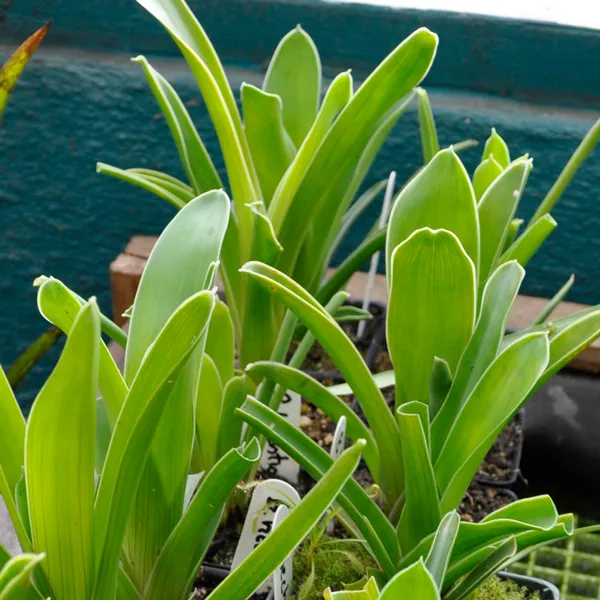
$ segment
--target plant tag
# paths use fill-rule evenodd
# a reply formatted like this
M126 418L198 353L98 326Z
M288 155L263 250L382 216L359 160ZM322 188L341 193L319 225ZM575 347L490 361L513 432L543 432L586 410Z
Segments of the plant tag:
M260 467L261 472L267 477L280 477L293 483L297 483L299 474L299 465L271 441L267 441L261 458ZM301 402L301 398L300 394L291 391L287 391L283 398L277 413L296 428L300 428Z
M282 565L274 572L273 579L273 584L274 600L288 600L291 594L291 586L293 579L293 551L286 559ZM281 504L276 511L273 522L273 530L284 520L290 511L287 506Z
M259 543L264 540L274 527L274 518L278 508L283 505L293 507L301 500L297 491L290 485L282 480L270 479L260 483L255 487L241 534L231 566L232 571L238 567ZM268 591L269 579L261 585L257 591L261 593Z
M346 441L346 417L342 416L338 422L334 434L330 454L333 459L336 460L344 450ZM332 535L334 531L334 519L331 519L327 525L327 534Z

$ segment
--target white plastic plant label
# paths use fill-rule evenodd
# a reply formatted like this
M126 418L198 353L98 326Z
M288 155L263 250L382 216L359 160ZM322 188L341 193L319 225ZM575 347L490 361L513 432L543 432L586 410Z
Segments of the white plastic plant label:
M334 434L330 454L335 461L345 449L346 437L346 424L347 420L345 416L342 416L338 422ZM334 521L332 518L327 525L327 531L329 535L332 535L334 531Z
M267 441L261 458L260 467L261 472L267 477L280 477L292 483L297 483L299 474L299 465L272 442ZM282 401L278 410L278 414L296 428L300 428L301 404L301 398L300 394L291 391L287 391Z
M258 484L254 489L238 545L232 561L232 570L238 567L259 543L264 540L274 527L274 518L278 508L283 505L289 507L295 506L300 500L298 492L290 485L283 481L275 479L269 479ZM268 591L268 582L264 582L257 591L261 593Z
M273 592L274 600L288 600L291 594L291 590L293 578L293 551L286 559L282 565L276 570L273 576ZM277 527L289 513L290 509L284 505L280 505L276 511L273 522L273 530Z

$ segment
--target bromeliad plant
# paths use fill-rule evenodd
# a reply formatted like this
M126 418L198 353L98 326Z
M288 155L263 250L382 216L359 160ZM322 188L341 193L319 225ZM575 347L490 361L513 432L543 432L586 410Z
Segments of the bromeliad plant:
M356 348L319 302L300 285L272 266L251 261L242 270L290 309L322 344L348 383L330 390L297 369L265 360L247 367L249 375L301 394L336 420L345 415L349 439L366 438L365 462L384 495L382 509L356 484L349 482L337 500L379 564L384 582L391 579L399 570L426 556L443 515L457 508L479 466L499 433L538 388L600 334L600 306L544 324L548 311L525 331L505 336L506 321L525 273L523 266L542 242L544 228L551 218L540 210L520 237L510 240L514 215L532 164L526 156L509 163L487 184L478 202L472 183L456 153L451 149L438 152L396 198L389 222L386 251L389 303L387 315L387 343L394 370L373 376ZM490 515L480 524L460 524L449 568L440 587L444 595L456 598L453 586L485 558L496 570L516 553L541 541L568 535L573 529L572 515L559 516L550 498L543 496L513 504ZM249 398L238 412L255 429L273 441L316 477L328 467L332 459L304 434L291 427L265 403ZM354 393L368 422L368 426L335 394ZM484 152L484 162L500 152L500 138L494 133ZM380 389L394 385L393 413Z
M217 397L213 388L221 370L233 369L233 348L227 349L227 336L215 335L213 325L221 323L222 309L212 282L228 221L231 202L223 192L210 192L189 203L165 230L151 256L134 303L123 378L100 336L102 319L95 301L83 302L55 278L39 278L38 304L42 314L67 334L67 342L57 366L36 399L26 424L5 376L0 370L0 489L24 551L47 555L43 563L33 565L35 585L24 598L62 600L186 600L233 489L260 458L260 445L255 438L240 446L241 427L218 427L219 418L229 419L227 394ZM266 540L211 595L212 600L244 600L268 577L319 520L356 467L364 441L357 442ZM197 437L196 422L205 426ZM103 398L95 400L98 388Z
M341 288L370 255L385 244L385 231L374 230L343 265L325 290L321 284L332 257L346 231L383 188L379 183L369 190L349 209L380 147L410 101L415 87L427 74L437 49L437 35L421 28L401 43L353 94L351 73L345 72L334 79L321 102L321 62L313 41L300 27L285 35L275 52L261 89L245 83L241 89L242 115L238 109L235 98L220 61L206 33L183 0L137 0L163 24L178 45L198 83L220 143L233 201L233 215L225 238L220 269L233 322L242 365L272 356L285 313L254 280L240 276L239 268L251 259L273 266L293 278L313 294L326 296L325 303ZM184 105L173 88L142 56L138 58L173 136L188 182L183 182L167 174L145 169L120 169L100 163L97 170L153 192L179 209L200 193L224 186Z

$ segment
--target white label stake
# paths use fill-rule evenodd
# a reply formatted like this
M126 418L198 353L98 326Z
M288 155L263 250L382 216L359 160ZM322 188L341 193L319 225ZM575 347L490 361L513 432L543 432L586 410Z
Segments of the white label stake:
M298 482L299 472L299 465L271 441L266 442L260 464L260 471L267 477L280 477L294 484ZM287 391L283 398L277 413L296 428L300 428L301 404L301 396L295 392Z
M371 260L362 308L364 310L369 310L373 288L377 271L381 252L379 250L372 256ZM385 192L382 210L380 215L379 226L382 230L386 225L389 215L391 202L394 190L396 178L396 172L392 171L389 177ZM358 324L357 337L360 338L364 335L366 324L366 320L361 320Z
M272 530L274 526L275 516L279 507L283 505L293 507L301 500L297 491L286 482L275 479L270 479L260 483L255 487L239 541L233 559L231 569L237 568L260 542L264 540ZM267 592L270 587L270 578L261 585L257 591L261 593Z
M288 600L291 594L292 583L293 579L293 551L286 559L282 565L274 572L273 579L274 600ZM273 521L273 530L279 525L290 512L288 506L280 505L276 512Z
M338 458L345 448L346 438L346 417L342 415L337 425L334 434L330 454L334 461ZM334 531L334 519L331 519L327 525L327 534L332 535Z

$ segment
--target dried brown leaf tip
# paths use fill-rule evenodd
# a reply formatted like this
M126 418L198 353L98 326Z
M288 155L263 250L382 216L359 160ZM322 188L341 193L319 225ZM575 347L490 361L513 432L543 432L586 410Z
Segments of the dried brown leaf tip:
M15 52L0 69L0 115L2 114L11 93L25 67L32 55L37 49L49 30L51 23L48 23L31 35Z

